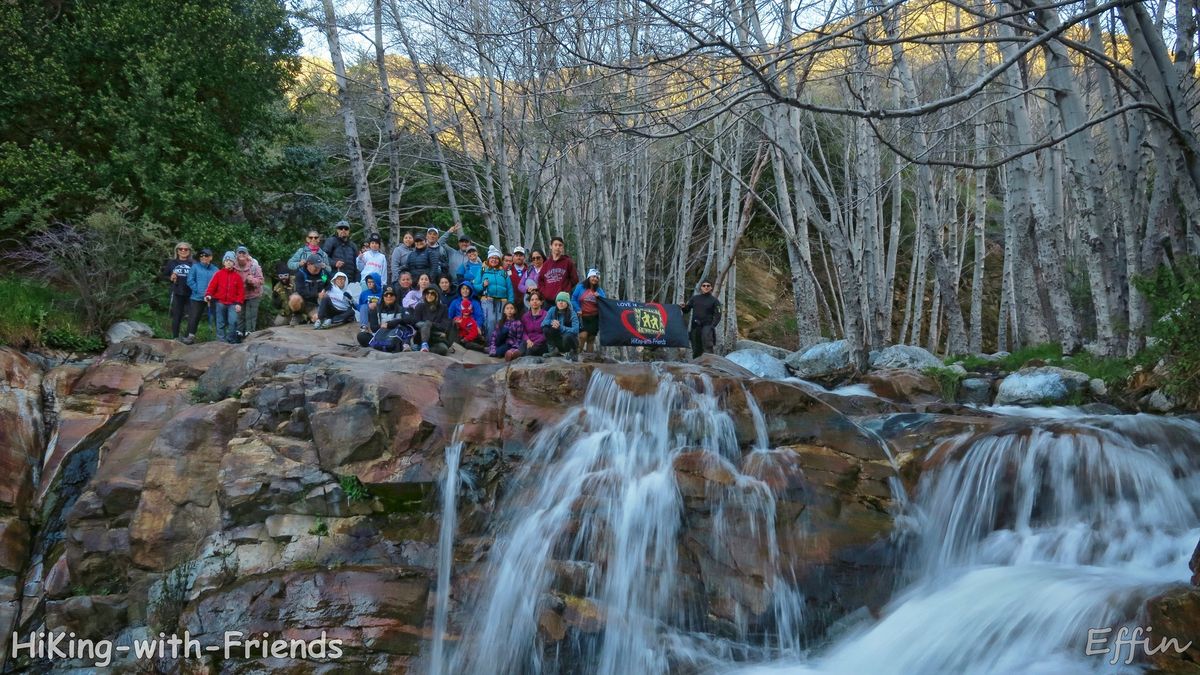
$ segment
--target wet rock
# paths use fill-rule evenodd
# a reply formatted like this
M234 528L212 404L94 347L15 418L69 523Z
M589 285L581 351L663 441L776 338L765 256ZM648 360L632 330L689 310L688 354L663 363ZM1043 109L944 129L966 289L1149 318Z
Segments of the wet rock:
M129 320L114 323L105 333L105 339L108 344L117 344L133 338L152 338L154 334L152 329L147 325L140 322Z
M883 369L918 369L942 367L943 364L941 360L928 351L920 347L908 345L892 345L872 354L870 364L872 368Z
M1102 398L1108 395L1107 386L1103 380L1099 378L1091 378L1088 383L1088 390L1091 395L1096 398Z
M966 405L981 406L989 405L991 401L991 381L981 378L966 378L960 382L958 401Z
M1155 412L1164 413L1172 411L1178 408L1179 404L1176 400L1161 389L1157 389L1149 395L1146 401L1146 407L1150 410Z
M862 381L877 395L890 400L906 403L918 404L942 400L941 385L931 377L919 371L910 369L885 369L872 371L863 376Z
M788 377L787 367L782 360L762 350L745 350L741 349L725 355L727 359L745 368L758 377L768 379L783 379Z
M739 351L746 350L754 350L761 351L771 356L776 359L782 360L786 359L791 352L787 349L752 340L740 339L735 342L735 349Z
M1192 588L1168 592L1147 601L1145 608L1147 619L1146 625L1153 627L1153 632L1145 635L1151 646L1155 647L1155 653L1151 655L1149 649L1144 650L1148 660L1155 667L1155 672L1176 675L1200 673L1200 589ZM1164 645L1163 641L1170 639L1177 641L1172 645Z
M1006 377L1001 381L995 402L996 405L1053 405L1066 403L1086 390L1091 377L1083 373L1051 366L1024 368Z

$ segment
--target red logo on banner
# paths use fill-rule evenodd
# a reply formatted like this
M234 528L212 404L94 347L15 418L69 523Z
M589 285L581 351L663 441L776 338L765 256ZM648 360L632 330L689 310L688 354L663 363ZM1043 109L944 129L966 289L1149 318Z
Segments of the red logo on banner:
M665 334L667 325L667 313L660 303L651 303L642 307L627 309L621 313L621 321L626 330L636 338L646 340L661 338Z

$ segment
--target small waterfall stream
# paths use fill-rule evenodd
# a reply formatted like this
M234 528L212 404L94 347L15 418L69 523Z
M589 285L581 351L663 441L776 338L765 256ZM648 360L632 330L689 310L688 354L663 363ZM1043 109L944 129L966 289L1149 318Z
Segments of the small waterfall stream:
M446 672L445 653L445 638L448 625L448 615L454 540L457 521L457 502L459 482L459 466L463 444L458 438L458 430L445 452L445 473L441 490L442 502L437 561L437 586L436 590L434 622L429 671L431 675L441 675Z
M1139 670L1102 656L1084 656L1090 629L1116 628L1133 622L1146 599L1189 576L1187 562L1200 537L1200 462L1193 452L1200 443L1200 423L1142 415L1101 418L1029 415L987 433L945 441L912 496L897 495L896 523L906 541L906 559L895 572L899 590L880 616L841 626L829 644L802 644L804 595L776 538L776 498L767 477L788 459L769 446L762 412L748 396L755 434L748 452L740 448L732 419L707 381L688 383L665 379L656 392L642 396L621 389L610 376L596 373L582 405L537 436L510 482L497 523L495 543L479 573L476 595L462 602L462 639L448 655L444 642L454 490L447 473L435 627L431 673L581 673L603 675L706 672L871 674L1103 673ZM715 634L695 595L725 592L697 586L680 559L680 540L688 534L679 467L728 478L706 484L710 524L707 546L712 559L737 567L747 537L758 548L765 605L753 613L740 604L730 625ZM593 627L556 642L545 635L562 615ZM447 450L447 464L456 463L462 446Z

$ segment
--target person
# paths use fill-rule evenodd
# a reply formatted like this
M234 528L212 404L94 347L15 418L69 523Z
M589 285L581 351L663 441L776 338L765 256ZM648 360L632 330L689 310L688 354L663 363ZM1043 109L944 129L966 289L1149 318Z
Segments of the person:
M594 351L599 324L599 307L598 298L607 297L600 284L600 275L598 270L593 268L588 270L585 279L576 286L571 296L573 307L580 317L580 329L579 340L583 351Z
M522 313L525 307L524 300L524 291L519 288L523 276L528 268L526 261L526 251L522 246L518 246L513 249L512 254L513 263L508 269L509 278L511 287L514 291L514 303L517 307L518 313Z
M556 297L559 292L572 290L579 281L578 274L573 260L565 254L565 243L562 237L557 236L551 239L550 256L541 267L538 280L538 287L545 297Z
M344 272L336 272L331 280L329 288L323 292L318 307L317 321L313 325L313 329L321 329L343 324L353 320L356 308L353 295L347 290L348 278Z
M479 268L474 279L474 287L480 298L483 311L481 327L486 338L490 338L503 313L504 303L513 301L513 293L508 274L501 265L502 254L497 247L489 247L487 264Z
M379 233L372 233L368 239L368 249L359 255L357 259L357 268L361 274L368 274L373 273L378 274L385 285L389 283L388 272L388 259L380 250L382 243Z
M414 250L414 235L410 232L405 232L402 238L402 243L393 249L390 260L389 278L398 279L401 271L406 268L408 256Z
M186 283L191 291L188 316L187 335L180 340L185 344L194 344L196 334L201 316L210 314L210 309L205 300L208 286L218 268L212 264L213 252L209 249L204 247L199 253L198 260L191 268L188 274ZM213 321L215 325L215 314L212 314Z
M413 290L413 275L409 272L405 271L400 273L399 282L395 289L399 298L404 299L409 292Z
M319 233L314 230L307 232L306 239L306 243L299 248L291 257L288 261L288 269L294 272L298 272L302 264L307 261L310 257L314 258L321 263L322 268L329 269L331 265L328 255L321 249L319 245L321 237Z
M479 306L478 301L464 297L457 303L459 312L458 316L453 319L457 335L456 343L468 349L475 351L486 352L486 344L484 336L476 319L477 314L476 310Z
M418 334L416 339L420 341L420 351L425 352L431 351L444 356L449 352L452 339L453 326L449 317L447 308L440 302L440 294L433 286L425 289L423 297L424 302L414 310L413 315Z
M442 269L440 255L428 250L426 240L418 237L414 242L414 250L407 256L407 267L402 269L418 276L423 273L429 274L431 278L440 274Z
M479 257L477 249L474 245L469 245L466 251L466 258L463 264L459 269L454 271L459 283L473 283L478 272L482 267L482 262Z
M457 223L446 231L446 233L442 235L436 227L429 227L426 232L427 247L433 254L437 256L439 264L439 270L446 269L449 262L449 246L442 246L441 243L443 236L448 236L453 233L461 230L462 225Z
M458 270L462 268L467 259L467 250L472 244L471 238L464 233L459 236L456 249L448 249L446 257L446 265L445 270L452 275L456 275ZM457 278L451 280L456 283L462 280Z
M273 286L272 285L273 306L280 309L280 318L287 317L290 313L288 306L288 298L294 293L294 275L287 265L287 260L283 259L276 262Z
M449 276L443 275L438 278L438 287L441 297L441 302L444 308L448 309L452 300L457 296L457 290Z
M295 326L305 317L311 321L316 321L316 310L322 294L328 284L328 275L326 269L319 259L314 257L305 261L303 266L296 275L294 285L294 292L288 297L288 306L291 313L291 319L289 325Z
M171 324L171 339L179 339L180 327L190 305L191 290L187 284L187 277L194 262L192 256L190 243L180 241L176 244L173 257L165 261L162 267L162 276L170 285L169 308L169 316Z
M706 352L712 352L715 344L715 330L721 319L721 308L717 300L712 294L713 284L707 280L702 280L699 287L699 293L695 295L686 303L680 306L684 313L692 312L691 325L689 336L691 342L693 358L697 358Z
M462 306L462 301L466 300L469 301L472 307L474 316L478 317L483 315L482 307L478 300L473 297L473 285L465 281L458 285L458 294L452 300L448 307L448 315L451 320L455 319L461 316Z
M508 253L503 256L502 267L506 273L510 271L512 267L514 259L512 254Z
M528 308L521 316L523 328L523 341L521 351L521 356L539 356L545 354L548 348L542 326L546 313L543 307L542 295L534 288L527 297Z
M243 245L239 245L236 250L235 269L243 279L246 288L245 299L238 321L238 335L240 340L256 330L257 318L265 281L261 267L258 262L250 254L247 247Z
M355 264L358 248L350 239L350 224L343 219L335 225L335 234L325 239L320 249L328 256L333 272L341 271L346 274L350 282L356 282L360 280L359 272Z
M512 301L504 302L501 318L498 322L490 342L490 355L498 358L502 357L507 361L511 361L521 355L521 348L524 341L524 326L518 314L516 306Z
M416 306L423 302L424 290L432 285L428 274L421 274L418 279L417 286L408 291L403 297L402 303L404 307L414 310Z
M557 293L554 306L547 311L542 323L542 330L548 346L547 355L552 357L562 354L568 359L573 359L575 351L578 347L578 335L580 328L579 320L571 306L570 296L564 291Z
M223 257L223 267L215 272L205 292L205 301L216 305L217 340L236 344L237 316L242 310L245 294L245 283L235 269L236 257L234 251L227 251Z
M358 338L360 345L387 352L401 352L411 349L411 343L415 330L411 323L412 317L400 304L396 291L391 287L386 287L383 292L382 298L374 304L374 309L369 311L369 324L365 330L360 330Z
M528 297L531 291L538 290L538 280L545 258L544 254L541 250L535 249L529 254L530 264L517 286L517 293L521 294L524 298L526 303L528 303Z
M379 275L372 273L364 276L364 282L365 286L360 292L357 302L359 323L361 328L365 329L369 323L368 316L369 306L372 301L378 304L382 296L382 286Z

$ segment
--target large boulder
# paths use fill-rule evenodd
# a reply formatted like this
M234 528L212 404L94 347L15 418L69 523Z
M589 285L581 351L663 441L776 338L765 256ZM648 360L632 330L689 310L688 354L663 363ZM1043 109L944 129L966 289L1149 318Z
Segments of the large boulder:
M106 342L111 345L121 343L132 338L148 338L153 337L153 329L147 325L141 322L128 320L115 323L106 331L105 336Z
M872 371L863 376L863 382L875 395L894 401L915 404L929 403L942 400L942 390L940 384L930 376L916 370L908 369L886 369Z
M782 360L764 351L756 349L740 349L726 355L727 359L745 368L760 378L771 379L783 379L788 377L787 367Z
M1056 405L1069 403L1088 390L1090 377L1084 373L1051 366L1024 368L1007 376L1000 384L995 401L995 405Z
M991 403L991 381L983 378L967 378L961 381L959 388L959 402L967 405L980 406L985 406Z
M928 351L920 347L908 345L892 345L872 354L870 361L871 368L884 369L917 369L943 367L942 361Z
M794 376L801 378L811 378L824 376L847 370L851 367L849 342L843 339L831 342L821 343L802 351L794 352L786 358L785 363Z

